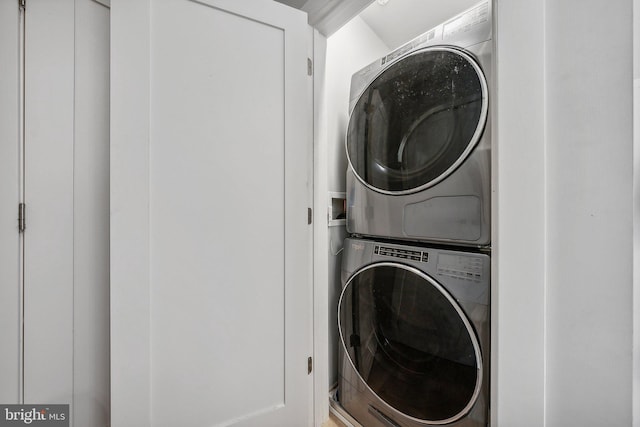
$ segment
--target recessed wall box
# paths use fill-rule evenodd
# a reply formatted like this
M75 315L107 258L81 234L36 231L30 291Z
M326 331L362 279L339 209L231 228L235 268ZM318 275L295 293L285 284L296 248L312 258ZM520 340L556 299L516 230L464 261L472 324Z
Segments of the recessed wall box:
M328 226L335 226L346 225L346 192L329 192L328 203Z

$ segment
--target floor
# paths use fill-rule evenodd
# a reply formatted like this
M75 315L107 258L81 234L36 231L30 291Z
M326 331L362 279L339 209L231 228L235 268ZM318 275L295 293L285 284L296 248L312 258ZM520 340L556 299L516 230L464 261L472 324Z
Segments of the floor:
M329 420L322 425L322 427L345 427L345 425L337 419L334 415L330 413L329 416L330 414Z

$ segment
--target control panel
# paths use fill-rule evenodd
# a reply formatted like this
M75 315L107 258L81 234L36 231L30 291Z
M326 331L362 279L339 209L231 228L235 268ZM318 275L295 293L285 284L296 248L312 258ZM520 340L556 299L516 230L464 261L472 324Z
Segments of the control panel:
M439 275L457 278L462 280L477 281L481 281L483 273L483 262L482 258L470 256L446 254L442 253L438 255L437 268L437 272Z
M385 256L421 262L428 262L429 256L428 252L419 251L415 250L401 249L399 248L376 245L374 248L374 253L377 255Z

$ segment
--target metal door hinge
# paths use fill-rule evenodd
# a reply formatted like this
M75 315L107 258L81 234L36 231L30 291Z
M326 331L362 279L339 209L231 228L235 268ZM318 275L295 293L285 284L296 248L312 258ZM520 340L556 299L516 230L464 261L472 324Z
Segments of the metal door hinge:
M19 203L18 224L19 232L23 232L26 228L25 211L26 206L25 203Z
M308 357L308 374L312 373L313 365L312 357Z
M312 76L313 72L313 63L311 59L309 58L307 58L307 72L309 76Z
M312 224L312 221L313 217L312 208L308 208L308 224Z
M19 4L19 7L21 11L24 11L26 8L26 0L18 0Z

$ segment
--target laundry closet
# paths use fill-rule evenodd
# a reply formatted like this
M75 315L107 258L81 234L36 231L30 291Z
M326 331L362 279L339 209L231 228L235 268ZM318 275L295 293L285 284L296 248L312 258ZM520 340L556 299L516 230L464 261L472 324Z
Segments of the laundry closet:
M590 367L598 366L608 358L596 342L609 341L601 327L596 327L600 338L592 337L578 318L590 318L602 309L610 313L605 318L595 315L612 331L617 331L615 349L630 348L624 331L634 317L622 298L636 285L630 285L630 254L623 250L609 260L621 267L618 287L602 289L595 278L611 283L599 269L582 270L595 253L578 241L612 243L621 237L629 246L629 239L597 219L598 206L618 206L611 213L629 230L629 211L622 206L629 193L629 181L606 175L615 194L597 191L596 176L579 172L588 164L596 165L603 158L611 174L620 167L627 171L630 165L623 153L629 154L629 115L606 125L601 121L591 122L604 133L612 129L619 145L596 154L579 141L593 139L574 96L578 86L587 84L600 93L608 91L610 80L600 81L595 74L578 72L584 57L569 46L589 44L594 50L602 41L590 36L587 43L579 40L589 32L568 5L541 7L525 1L513 9L502 2L494 2L495 56L490 104L492 125L492 239L490 417L492 425L564 425L594 423L582 413L584 401L597 401L615 408L622 424L629 422L630 406L620 406L600 391L614 386L601 384L600 368L578 368L569 363L578 340ZM341 339L338 330L338 303L346 275L353 273L352 264L340 271L345 248L339 244L349 234L337 215L348 175L345 144L353 92L347 101L352 74L381 60L399 45L386 45L362 16L354 19L328 38L323 76L316 75L325 85L321 98L319 139L321 151L316 158L316 209L321 208L316 231L316 297L325 282L320 265L328 265L329 360L328 375L330 387L340 383L339 372ZM627 98L622 87L616 87L615 94L579 97L597 115L607 106ZM629 386L623 375L631 366L628 358L616 350L614 358L623 361L610 380ZM373 414L382 424L396 421L363 405L364 418ZM580 6L579 17L593 21L595 8ZM426 31L464 9L460 8L421 29ZM322 231L325 205L327 209L328 239L322 243ZM628 47L620 49L601 48L622 60ZM362 251L378 249L356 242ZM349 300L354 292L348 290L343 298ZM603 299L594 296L602 291L608 295ZM391 413L395 410L373 399ZM579 391L573 387L578 382L585 386ZM622 79L629 88L628 73ZM589 283L582 290L577 283ZM322 332L321 322L314 331ZM370 8L386 7L373 3ZM639 369L631 368L636 378ZM401 19L393 25L404 25ZM625 391L620 397L629 399Z
M393 282L380 263L398 261L395 265L406 274L413 274L402 270L412 262L405 254L409 251L422 253L429 247L402 247L402 240L407 246L419 240L452 244L448 249L456 249L464 252L448 252L449 256L462 260L474 255L474 249L483 248L488 255L490 240L490 163L491 131L487 113L490 89L486 81L491 78L491 25L489 5L470 2L444 3L440 2L404 3L399 2L384 4L375 1L366 10L328 38L326 49L326 64L324 76L316 77L324 80L325 96L321 98L321 129L319 146L321 150L327 148L327 200L329 224L328 256L329 260L329 378L336 388L332 390L336 409L339 414L345 414L338 400L344 400L352 394L349 383L342 381L346 377L357 378L355 373L338 375L338 370L346 371L352 369L349 364L368 356L352 354L346 359L341 347L360 333L343 330L358 324L355 312L361 312L363 328L369 327L368 323L382 322L376 327L377 343L390 341L386 338L379 336L385 328L384 322L396 322L398 326L404 322L400 319L391 320L399 315L389 313L367 314L366 308L346 308L355 303L351 296L351 279L343 297L340 310L343 317L341 322L342 338L338 335L338 301L347 277L363 266L374 267L363 275L375 275L376 265L386 279L378 278L380 288L375 293L389 292ZM456 403L441 401L433 407L449 408L450 413L425 409L410 403L417 396L423 395L423 401L435 402L439 400L434 396L428 397L428 386L424 383L421 389L408 387L404 397L390 397L389 393L376 404L374 414L383 406L382 417L391 417L383 411L393 411L392 420L403 417L401 410L387 406L387 399L392 399L394 404L413 413L409 418L422 418L424 422L435 417L441 417L438 421L451 423L465 416L477 401L474 417L481 425L489 407L480 408L488 401L489 347L489 256L485 256L485 260L479 259L480 265L485 264L485 283L476 282L476 295L484 293L478 290L484 288L485 319L474 327L484 331L482 348L476 343L477 368L481 378L466 385L449 385L453 388L459 387L457 394L466 396ZM435 349L426 343L431 339L442 340L438 346L446 347L444 335L461 333L450 321L433 319L427 320L421 312L428 309L432 313L442 310L434 307L428 308L430 303L421 299L419 290L429 288L430 284L417 285L420 279L412 285L410 278L404 283L398 278L407 296L404 305L401 301L396 309L406 312L400 317L406 317L410 325L428 321L431 326L423 325L421 331L415 330L417 342L409 344L407 348L422 348L427 354ZM436 50L440 47L457 43L450 37L446 37L454 28L472 27L461 32L470 40L466 45L482 45L483 41L489 40L483 49L476 47L470 48L481 53L483 72L478 65L474 71L468 59L450 67L463 72L465 63L467 74L454 83L441 79L449 74L441 63L439 72L437 63L449 54L456 56L458 51ZM458 117L443 117L441 110L458 102L474 102L469 100L470 93L457 92L453 96L466 101L423 101L429 97L437 98L439 92L449 84L468 88L473 87L477 98L477 111L468 116L458 107L447 111L457 111ZM346 213L350 233L364 235L364 240L349 240L343 244L360 246L375 245L376 258L359 266L353 265L353 250L347 247L346 252L342 245L347 234L344 219ZM366 88L373 78L385 80L380 63L392 62L402 57L408 58L406 63L412 62L416 65L403 65L398 61L397 68L407 67L406 74L387 78L387 87L395 85L393 89L385 88L384 83L374 89ZM381 423L360 409L362 404L343 402L353 408L344 415L351 421L350 414L365 423ZM427 51L412 57L413 51L420 50L407 42L420 36L431 43L422 42ZM368 154L385 165L376 166L370 171L363 170L366 160L359 157ZM379 130L380 134L371 136L369 141L362 140L365 130L357 131L359 123L369 123L369 133ZM431 254L431 265L424 258L415 266L420 267L437 264L438 257L446 258L435 249ZM440 324L440 338L429 338L427 331L436 324ZM467 22L461 23L464 18L452 19L462 12L475 6L475 10L467 13ZM413 166L403 162L402 171L392 172L401 156ZM397 118L390 117L396 111L401 111L403 121L408 123L402 127ZM387 130L381 128L387 123L393 123L404 130ZM380 112L367 117L361 105L368 109L378 108ZM391 367L386 376L407 375L399 373L403 362L399 362L397 375ZM435 160L448 150L449 163ZM459 170L449 178L443 173L448 168ZM460 176L464 176L463 181L473 183L474 188L465 188L465 184L461 184ZM367 344L362 337L361 348L376 347L375 343ZM388 390L393 388L393 380L387 379L384 388ZM391 257L391 252L383 256L377 252L385 250L396 252L396 257ZM421 148L429 145L433 145L429 153L420 153ZM375 243L376 236L386 241L393 240L390 244ZM412 105L408 99L413 96L417 92L419 100ZM453 127L443 132L441 125L446 122ZM370 307L379 307L382 302L369 301ZM352 316L355 322L349 326L343 322ZM477 229L470 230L463 224L475 224ZM475 153L475 159L465 159L470 152ZM464 350L468 358L475 350ZM386 151L393 151L393 158L387 157ZM434 277L446 278L433 270ZM469 165L473 165L475 172L470 175ZM437 183L446 179L447 183L439 187ZM437 203L452 203L456 205L442 206ZM352 166L347 165L347 150ZM443 36L443 24L449 22ZM479 30L478 23L484 23L485 27ZM374 392L376 396L385 390L380 389ZM384 41L371 27L384 36ZM433 42L428 37L445 41ZM420 157L425 163L416 165ZM430 53L427 46L436 46ZM398 176L403 176L406 181L400 182ZM442 144L441 149L432 148L438 144ZM395 96L407 98L395 101ZM390 320L375 320L388 316ZM446 217L437 218L438 212ZM474 331L469 337L477 338ZM444 357L450 359L457 357L450 355ZM428 83L419 83L411 78ZM458 155L454 155L455 150L460 150ZM460 161L453 164L459 155ZM374 98L380 94L385 98ZM430 226L435 228L430 230L424 228ZM413 292L408 289L417 286ZM437 368L444 373L444 367ZM456 77L446 77L454 81ZM462 162L467 167L459 167ZM336 216L336 208L341 208ZM368 175L368 181L362 178ZM484 188L480 194L478 188ZM455 93L455 86L450 91ZM323 185L321 177L319 186ZM449 295L447 290L443 295Z

